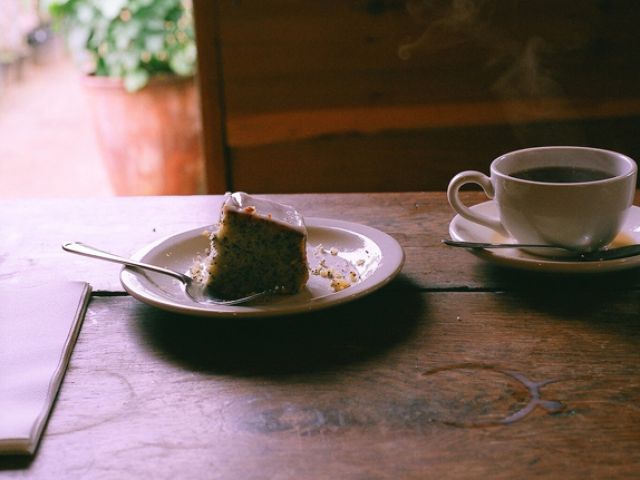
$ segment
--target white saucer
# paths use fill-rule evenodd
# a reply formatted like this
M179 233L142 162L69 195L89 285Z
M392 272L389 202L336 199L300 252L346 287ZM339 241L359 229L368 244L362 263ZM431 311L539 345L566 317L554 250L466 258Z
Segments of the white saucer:
M640 256L602 261L583 261L546 258L529 253L516 248L490 250L474 249L470 251L479 257L493 263L505 266L537 271L575 273L595 273L622 270L640 266ZM449 228L449 234L453 240L464 241L506 243L515 241L510 238L505 238L493 231L456 215L451 222ZM640 242L640 207L632 206L631 210L620 233L611 244L612 247L621 246ZM471 209L496 218L498 217L498 210L495 201L488 201L471 207Z
M369 294L391 281L400 271L404 262L404 252L395 239L380 231L370 227L350 222L319 218L305 218L308 232L308 243L307 248L309 264L312 269L323 257L327 264L340 268L345 266L357 272L357 279L349 287L335 292L330 285L330 280L319 275L311 274L306 286L300 293L293 295L274 295L250 304L228 306L197 303L187 296L180 281L164 275L124 268L120 277L123 288L136 299L159 308L179 313L210 317L264 317L309 312L348 302ZM143 248L131 258L182 272L187 272L198 255L203 255L209 245L208 238L202 233L209 228L205 226L162 239Z

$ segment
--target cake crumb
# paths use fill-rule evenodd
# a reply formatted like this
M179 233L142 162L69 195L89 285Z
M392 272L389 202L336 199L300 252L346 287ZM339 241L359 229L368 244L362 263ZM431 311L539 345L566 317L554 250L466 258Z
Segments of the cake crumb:
M326 265L326 260L322 259L314 269L310 269L311 274L330 280L330 287L336 292L346 289L359 280L359 276L356 271L351 270L345 278L344 274L337 270Z
M343 290L351 286L350 282L343 278L334 278L331 283L331 288L336 292Z

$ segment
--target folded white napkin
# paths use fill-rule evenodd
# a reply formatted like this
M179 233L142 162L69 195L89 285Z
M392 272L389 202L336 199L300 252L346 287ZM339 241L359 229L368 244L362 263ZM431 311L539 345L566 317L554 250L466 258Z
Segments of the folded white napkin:
M60 282L28 288L0 287L0 454L34 454L66 369L90 298L91 287L85 282Z

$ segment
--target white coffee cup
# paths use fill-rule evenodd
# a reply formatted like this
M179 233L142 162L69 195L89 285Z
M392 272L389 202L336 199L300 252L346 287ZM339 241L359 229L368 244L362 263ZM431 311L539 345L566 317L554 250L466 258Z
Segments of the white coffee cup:
M489 228L506 237L512 237L517 243L550 244L581 251L591 251L604 247L612 241L620 231L633 202L636 188L637 167L634 161L626 155L612 151L585 147L552 146L525 149L508 153L497 158L490 165L490 178L479 171L462 171L450 181L447 193L449 202L455 211L463 218ZM460 201L459 191L462 186L469 183L478 184L488 197L495 200L499 216L495 219L474 211ZM588 171L601 172L591 175Z

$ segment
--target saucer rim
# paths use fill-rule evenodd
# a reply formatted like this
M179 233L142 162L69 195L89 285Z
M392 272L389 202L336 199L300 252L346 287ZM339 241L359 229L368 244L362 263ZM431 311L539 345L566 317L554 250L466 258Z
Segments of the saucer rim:
M533 271L559 273L602 273L630 269L640 266L640 255L626 258L594 261L564 260L556 258L547 258L528 253L518 248L505 248L507 249L493 250L470 249L471 253L480 258L497 265ZM449 225L449 235L453 240L466 241L495 242L498 234L487 228L464 219L459 215L455 215ZM630 236L640 243L640 206L632 205L621 232ZM497 204L493 199L469 207L484 214L497 215ZM499 240L504 243L514 241L511 237Z

